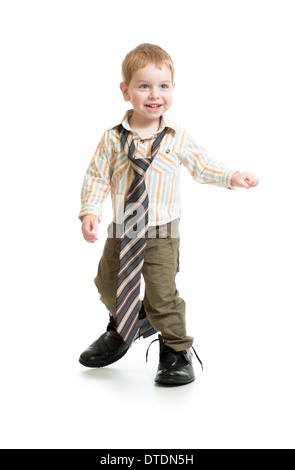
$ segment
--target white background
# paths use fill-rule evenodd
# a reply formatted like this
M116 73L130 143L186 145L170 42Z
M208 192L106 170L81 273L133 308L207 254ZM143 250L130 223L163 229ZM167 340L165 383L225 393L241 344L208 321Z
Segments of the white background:
M294 448L295 391L294 368L295 351L294 340L294 82L294 2L286 0L190 0L162 2L79 0L1 0L0 16L1 70L1 185L1 357L1 448L140 448L153 449ZM251 171L259 176L260 184L256 189L231 191L197 184L183 168L182 177L181 270L178 276L178 287L187 304L187 330L195 339L194 345L204 364L204 373L195 359L196 382L184 387L158 388L153 382L158 362L158 343L150 348L149 362L145 364L145 352L150 340L138 341L121 361L105 369L89 370L78 364L79 353L104 331L108 318L93 283L111 215L110 198L106 203L98 243L89 245L82 239L78 217L83 176L103 132L120 120L127 108L119 90L121 63L127 52L142 42L158 43L172 55L177 70L173 105L168 115L175 122L186 127L208 152L234 169ZM133 411L124 411L124 404Z

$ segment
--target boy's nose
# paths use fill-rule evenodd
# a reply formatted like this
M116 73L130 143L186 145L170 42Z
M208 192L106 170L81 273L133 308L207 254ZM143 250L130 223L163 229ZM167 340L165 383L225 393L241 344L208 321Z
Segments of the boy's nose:
M160 98L159 97L158 89L156 88L151 88L150 91L150 98L156 99Z

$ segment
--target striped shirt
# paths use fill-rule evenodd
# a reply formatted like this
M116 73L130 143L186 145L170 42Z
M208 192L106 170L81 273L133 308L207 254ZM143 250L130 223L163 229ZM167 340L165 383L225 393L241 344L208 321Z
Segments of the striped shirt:
M121 123L111 128L104 133L87 170L85 175L81 193L81 199L82 205L79 217L89 214L97 216L101 221L103 204L109 192L111 192L113 211L113 221L120 224L124 213L124 203L130 186L134 177L132 166L121 145L118 127L121 124L132 133L136 151L135 158L142 158L150 156L151 146L154 139L164 128L169 128L157 154L145 175L145 182L149 198L149 226L155 226L164 224L180 218L180 165L184 165L189 171L195 180L203 184L212 184L231 189L231 177L234 172L218 161L209 157L205 150L196 143L185 129L174 124L164 114L161 118L161 126L156 134L142 138L130 128L128 120L133 110L128 110Z

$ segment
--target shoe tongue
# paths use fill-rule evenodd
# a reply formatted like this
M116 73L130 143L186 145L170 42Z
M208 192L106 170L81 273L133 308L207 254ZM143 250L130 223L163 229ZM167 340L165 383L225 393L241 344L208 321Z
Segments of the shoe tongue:
M177 352L175 351L171 348L167 346L164 346L163 350L161 352L161 356L160 356L162 361L165 362L172 364L185 365L189 363L188 356L187 358L186 350L184 350Z
M165 359L172 360L176 360L178 356L180 356L182 355L175 351L171 348L167 346L163 345L163 346L161 349L161 357L163 357Z
M107 327L107 331L116 331L116 321L110 314L109 319L109 323Z

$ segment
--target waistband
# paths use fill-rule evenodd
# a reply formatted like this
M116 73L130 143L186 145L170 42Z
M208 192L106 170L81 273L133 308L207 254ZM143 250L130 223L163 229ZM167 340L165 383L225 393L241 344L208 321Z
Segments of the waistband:
M176 219L166 224L154 226L148 226L148 238L179 238L179 229L180 219ZM108 238L122 238L123 232L123 224L117 224L114 222L109 225L107 230L108 234Z

